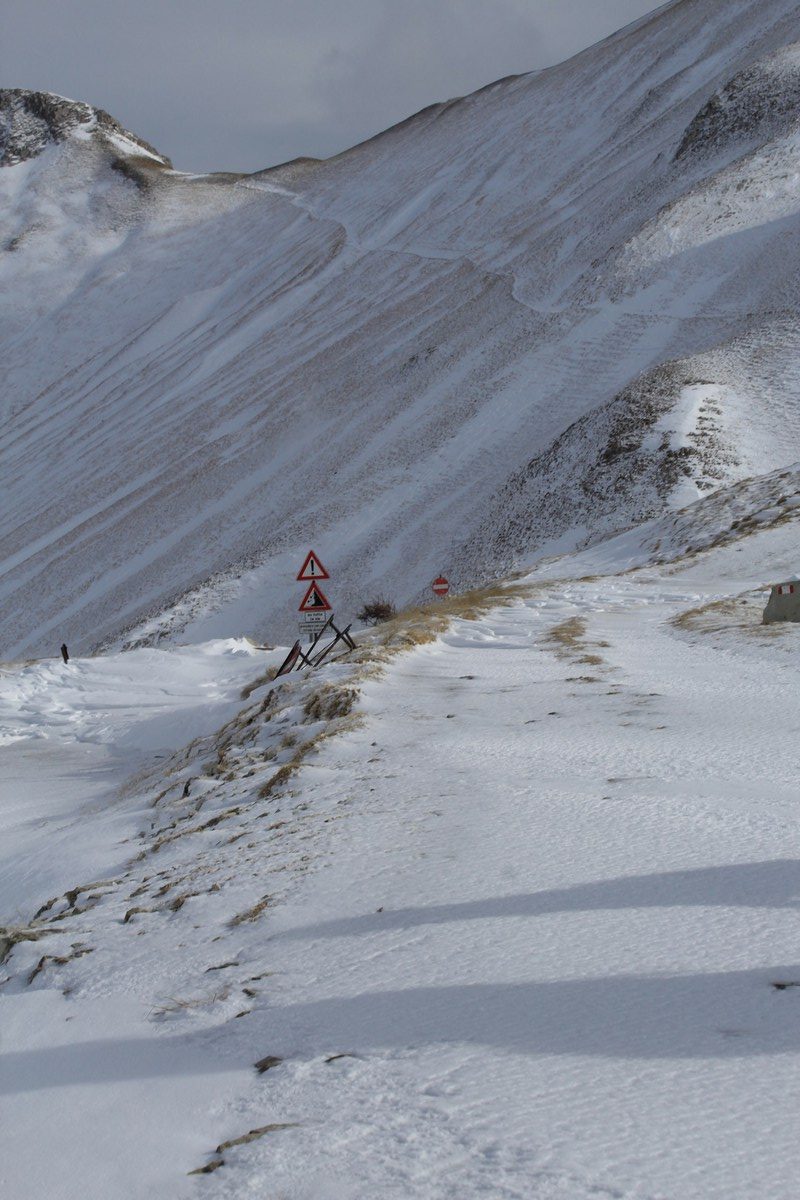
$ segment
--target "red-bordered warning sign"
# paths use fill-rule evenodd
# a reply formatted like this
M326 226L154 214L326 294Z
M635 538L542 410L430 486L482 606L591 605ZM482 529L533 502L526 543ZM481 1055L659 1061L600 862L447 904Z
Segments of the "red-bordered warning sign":
M309 551L300 572L297 576L297 581L309 581L329 579L330 576L318 557L313 551Z
M446 597L450 589L450 584L446 577L441 575L432 582L432 588L434 592L438 597L442 598Z
M302 613L317 612L328 612L332 611L332 607L328 600L320 588L316 583L312 583L309 587L301 604L298 611Z

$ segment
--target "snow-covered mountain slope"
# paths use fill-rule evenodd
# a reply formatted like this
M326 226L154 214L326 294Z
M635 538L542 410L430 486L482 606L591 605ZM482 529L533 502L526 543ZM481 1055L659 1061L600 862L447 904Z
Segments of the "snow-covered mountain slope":
M191 637L290 630L295 562L310 540L334 573L334 600L341 611L375 590L410 599L442 568L462 582L502 570L517 559L612 532L747 477L785 467L800 459L797 339L800 5L789 0L678 0L558 68L500 82L469 97L434 107L331 161L302 161L245 178L183 176L151 149L81 104L51 122L36 115L59 104L0 92L0 263L4 416L0 454L5 503L0 514L0 653L32 653L66 640L85 649L131 630L129 641L166 629Z

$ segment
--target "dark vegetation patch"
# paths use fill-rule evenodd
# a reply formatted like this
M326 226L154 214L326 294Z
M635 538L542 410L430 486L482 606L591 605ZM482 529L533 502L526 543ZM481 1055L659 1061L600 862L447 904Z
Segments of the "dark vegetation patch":
M396 615L396 609L393 603L384 597L375 597L369 601L364 602L360 610L357 614L357 620L363 624L373 625L393 619Z

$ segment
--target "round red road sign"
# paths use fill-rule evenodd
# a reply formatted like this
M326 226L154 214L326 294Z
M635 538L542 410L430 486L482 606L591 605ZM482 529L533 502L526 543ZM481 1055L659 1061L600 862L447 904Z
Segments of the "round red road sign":
M450 584L446 577L441 575L433 581L432 586L433 591L438 597L443 598L447 595L450 589Z

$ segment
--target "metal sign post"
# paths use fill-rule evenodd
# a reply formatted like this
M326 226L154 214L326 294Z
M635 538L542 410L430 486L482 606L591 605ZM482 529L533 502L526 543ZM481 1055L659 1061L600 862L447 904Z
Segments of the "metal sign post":
M319 638L333 616L332 606L322 589L318 581L330 579L330 575L319 558L313 550L309 550L301 568L297 575L297 581L309 584L299 607L299 630L301 639L306 639L313 645Z
M306 638L312 643L319 638L324 631L333 614L325 611L302 614L298 624L298 626L301 637Z
M313 551L309 551L302 567L296 578L302 582L320 580L325 580L331 577L319 559Z
M298 609L300 637L281 668L279 674L303 667L315 668L321 665L338 645L343 644L348 653L356 648L356 644L350 634L350 625L341 631L335 623L333 609L319 582L330 578L329 574L314 551L309 551L297 578L299 582L309 583ZM306 637L311 645L305 653L301 650L301 641ZM333 636L333 640L322 646L322 639Z

